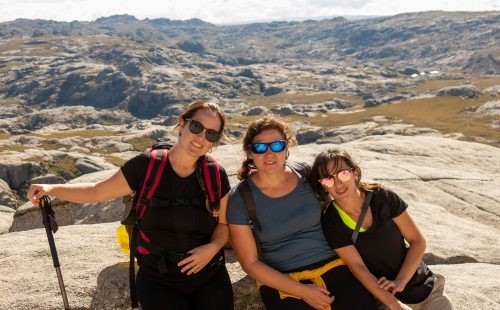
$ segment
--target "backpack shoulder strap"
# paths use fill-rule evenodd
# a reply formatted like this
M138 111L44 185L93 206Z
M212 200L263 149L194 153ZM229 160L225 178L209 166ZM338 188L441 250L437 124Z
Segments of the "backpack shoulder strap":
M248 179L245 179L238 184L237 189L243 201L247 214L248 219L248 223L252 231L255 241L258 254L259 257L262 257L262 252L261 243L259 235L261 228L260 224L257 219L256 214L255 205L252 193L250 187L248 183Z
M137 211L140 218L143 216L142 212L145 212L144 208L142 208L146 202L152 198L160 181L166 164L168 151L165 149L149 149L145 151L145 154L149 159L148 165L145 177L138 196L135 206L135 210Z
M305 162L287 162L287 166L288 166L293 170L300 174L305 180L307 180L311 171L311 168L309 164Z
M311 180L311 166L306 162L290 162L286 164L290 167L290 168L294 170L302 176L306 182L315 182L315 180ZM319 191L316 195L320 201L321 203L322 208L326 208L331 200L331 199L327 193L323 191Z
M219 209L220 205L221 193L221 185L220 168L218 163L214 158L207 156L203 156L198 163L197 170L197 178L200 185L205 193L207 197L207 203L209 208L212 212L212 214L217 218L216 213Z
M352 235L351 239L353 243L354 244L355 244L360 230L362 224L365 216L368 210L373 193L372 191L368 191L370 192L366 192L366 194L363 206L359 217Z
M137 249L139 234L139 223L146 211L149 204L149 200L152 198L162 176L167 159L167 149L149 149L145 151L145 155L149 158L146 174L139 194L136 200L135 211L136 214L131 237L130 238L130 249L129 272L130 295L132 308L138 308L138 299L136 294L135 271L135 256Z

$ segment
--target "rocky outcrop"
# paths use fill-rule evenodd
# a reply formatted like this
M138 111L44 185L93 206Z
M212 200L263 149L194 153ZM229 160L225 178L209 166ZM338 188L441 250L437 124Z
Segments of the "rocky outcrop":
M62 84L58 97L58 103L68 105L89 105L98 108L110 108L114 107L120 103L126 98L128 89L130 87L130 83L127 78L123 73L105 69L98 75L94 77L82 75L75 73L68 76Z
M470 85L464 85L462 86L454 86L443 88L437 91L436 92L436 96L459 96L465 98L476 98L481 92L479 89L474 86Z
M0 206L3 206L8 207L12 209L15 209L17 205L16 201L15 196L12 192L9 186L4 180L0 179Z
M497 101L489 101L485 103L478 107L475 111L476 113L492 115L500 115L500 100L495 100Z
M270 86L272 87L266 87L264 91L264 96L271 96L276 95L282 92L283 92L283 88L275 86Z
M141 118L151 118L159 114L168 115L168 113L165 113L169 105L177 103L181 101L176 94L172 92L168 92L150 91L142 90L139 91L128 99L128 111L136 117Z
M14 213L15 211L11 208L1 205L0 206L0 235L7 233L8 233L10 228L12 224Z
M250 116L254 116L264 114L267 110L268 109L262 106L256 106L242 112L242 115Z
M298 145L299 144L306 144L316 142L316 141L324 136L324 131L318 128L307 128L309 129L304 129L297 132L296 137Z
M5 180L12 189L17 189L21 186L25 184L28 180L42 173L42 168L39 163L29 162L0 162L0 179Z
M132 119L131 115L123 111L111 110L96 110L96 108L89 106L64 106L56 108L49 108L42 111L35 111L19 106L19 108L6 112L10 114L0 120L0 128L5 127L1 124L4 122L6 129L13 133L19 129L31 131L42 129L48 129L52 126L65 126L66 129L75 129L87 125L103 123L106 124L118 124L130 122ZM34 137L21 137L21 139L34 139Z

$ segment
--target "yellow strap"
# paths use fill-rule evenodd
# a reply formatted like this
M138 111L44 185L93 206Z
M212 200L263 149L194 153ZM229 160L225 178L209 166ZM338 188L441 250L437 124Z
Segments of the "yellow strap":
M288 276L297 282L301 280L310 280L314 284L326 288L326 285L324 281L321 277L324 273L334 268L346 264L339 258L326 264L321 267L311 270L306 270L297 272L289 273ZM279 291L280 298L282 299L290 297L298 299L302 299L301 298L291 294L285 292ZM260 281L256 281L257 291L263 285ZM327 306L322 310L331 310L331 306Z

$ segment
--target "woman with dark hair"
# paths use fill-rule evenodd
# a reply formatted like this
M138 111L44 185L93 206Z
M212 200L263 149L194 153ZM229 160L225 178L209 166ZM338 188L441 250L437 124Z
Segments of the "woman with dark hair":
M169 151L160 181L153 197L158 202L158 206L148 208L140 222L141 238L147 238L149 248L156 251L139 251L138 258L140 265L136 279L138 299L142 309L233 309L233 301L232 286L226 269L222 248L228 239L228 231L225 214L230 187L226 171L220 165L221 193L220 208L216 215L206 208L206 195L197 178L197 169L206 153L221 139L226 120L223 112L214 102L198 101L190 105L179 117L177 127L179 137L178 141ZM140 189L146 176L149 159L144 153L129 160L111 177L96 183L64 184L32 184L26 197L38 206L41 196L55 196L63 200L82 203L88 203L104 201L131 194Z
M303 175L286 163L290 147L296 143L295 138L286 122L275 115L269 114L249 124L243 143L243 149L246 155L238 176L242 182L247 182L253 199L256 217L260 227L255 238L252 232L240 185L231 189L227 213L231 242L242 268L256 280L264 303L267 309L375 309L375 304L371 295L354 277L349 270L330 248L323 235L320 224L321 208L313 190Z
M433 274L422 260L426 245L425 239L407 211L408 206L397 194L377 183L361 182L361 169L347 152L336 149L321 152L316 158L310 176L311 183L317 193L325 197L325 191L331 199L322 218L322 227L328 242L357 278L378 300L379 309L415 309L444 310L453 309L451 302L444 293L444 276ZM405 241L409 244L407 248Z

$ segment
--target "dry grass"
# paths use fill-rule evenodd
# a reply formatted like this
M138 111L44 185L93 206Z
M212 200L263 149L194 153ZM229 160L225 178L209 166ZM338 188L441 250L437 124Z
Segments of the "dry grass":
M28 148L28 147L21 145L0 145L0 153L6 151L23 152Z
M446 87L463 85L466 81L480 89L481 89L496 85L500 85L500 77L479 77L470 79L451 80L446 80L430 79L425 81L421 84L417 85L414 90L419 93L423 93L431 91L440 89Z
M416 86L414 90L418 93L424 93L450 86L458 86L464 84L464 80L445 80L429 79L431 80L427 80L423 83Z
M110 163L114 165L119 167L125 163L125 160L119 157L114 156L110 155L106 155L105 157L104 155L105 160Z
M27 162L34 162L39 163L46 174L54 174L62 177L68 180L76 177L80 173L78 169L75 167L76 159L68 156L69 157L59 158L53 161L47 161L42 158L38 157L31 157L24 160Z
M13 69L11 68L15 68L21 65L23 65L24 64L19 62L13 61L11 61L7 63L6 62L5 66L1 67L0 70L0 74L7 74Z
M153 139L147 136L143 136L134 138L131 139L123 141L130 144L133 146L135 151L143 151L148 148L152 146L156 141Z
M42 167L44 167L47 171L47 173L51 173L62 177L66 179L71 179L75 177L81 172L75 167L76 159L69 157L64 158L60 158L54 161L46 162L41 162Z
M0 99L0 106L7 106L20 105L22 103L21 99L17 98L4 98Z
M500 85L500 77L496 76L498 77L477 78L475 78L471 79L471 84L481 89L491 87L491 86Z
M38 147L43 149L46 150L57 150L59 149L69 147L60 143L55 142L52 140L46 141L48 140L42 140L41 142L40 140L40 144Z
M347 96L335 93L297 93L293 94L287 93L282 93L272 96L255 95L253 96L242 96L242 101L246 102L250 106L264 106L270 108L276 105L285 104L308 104L319 103L331 100L340 99L356 103L361 105L362 101L360 98Z
M21 49L24 43L24 40L22 39L7 39L9 40L0 41L0 51L5 51Z
M500 130L493 128L489 125L494 118L491 116L478 116L463 110L469 107L476 107L491 99L489 96L481 96L480 98L474 99L462 99L459 97L440 97L410 100L400 103L385 105L364 109L357 112L344 114L336 113L330 113L327 118L320 115L314 117L305 119L298 116L292 116L285 118L291 121L308 121L310 125L319 126L329 129L341 126L360 123L368 121L374 116L386 116L392 122L401 122L407 124L412 124L419 127L433 128L445 134L462 133L464 140L481 142L495 146L500 147Z
M46 134L38 134L34 133L29 135L50 139L49 138L63 139L61 138L75 137L90 138L108 136L112 137L119 136L123 134L123 132L117 131L95 130L68 130L70 131L53 132Z

